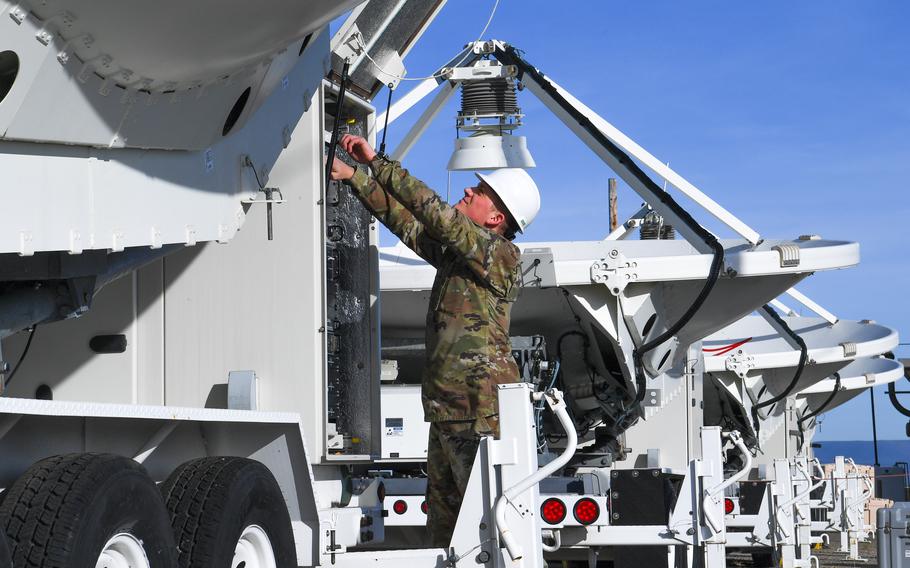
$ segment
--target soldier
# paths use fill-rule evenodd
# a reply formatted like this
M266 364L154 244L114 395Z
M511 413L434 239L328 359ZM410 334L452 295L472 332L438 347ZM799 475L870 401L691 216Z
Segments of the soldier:
M426 339L427 362L422 379L422 398L425 420L431 423L428 444L427 526L434 546L448 548L481 436L498 436L497 384L518 382L519 372L511 351L509 332L511 307L520 292L520 250L510 241L532 221L541 207L537 186L524 170L515 168L500 169L488 174L477 174L478 184L464 190L464 196L454 207L402 168L400 164L376 153L364 138L345 134L338 144L357 162L369 165L373 177L336 159L330 176L349 185L368 210L414 251L437 269L427 316Z

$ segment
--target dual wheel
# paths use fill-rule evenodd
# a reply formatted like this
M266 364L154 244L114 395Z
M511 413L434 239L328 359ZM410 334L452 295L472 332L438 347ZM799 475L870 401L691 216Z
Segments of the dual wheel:
M35 464L0 496L0 566L46 568L62 566L76 568L287 568L297 565L289 516L278 485L267 468L256 461L240 458L203 458L182 464L159 489L140 465L128 458L106 454L75 454L48 458Z

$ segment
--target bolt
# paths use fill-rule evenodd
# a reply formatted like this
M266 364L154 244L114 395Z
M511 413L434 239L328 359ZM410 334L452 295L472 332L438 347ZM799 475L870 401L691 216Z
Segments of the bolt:
M615 258L618 257L619 253L618 250L614 249L610 251L610 256L611 258Z
M635 470L632 472L632 476L637 478L639 475L639 471Z
M690 527L690 528L687 529L686 534L690 536L694 535L694 529Z
M485 551L481 551L477 556L475 561L479 564L484 564L490 561L490 556L489 552Z

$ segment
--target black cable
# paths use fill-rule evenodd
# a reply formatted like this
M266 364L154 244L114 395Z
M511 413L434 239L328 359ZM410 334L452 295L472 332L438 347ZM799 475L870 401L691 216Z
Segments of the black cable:
M341 123L341 117L347 86L350 62L346 59L342 69L338 96L335 113L335 120L330 141L325 169L325 190L328 191L329 184L331 183L331 173L336 152L336 147L338 142Z
M386 140L386 136L388 129L388 124L391 107L391 103L393 90L393 84L389 83L387 86L389 91L388 94L387 106L385 116L385 123L384 125L381 143L379 149L379 154L385 157Z
M597 128L591 120L566 100L541 72L524 60L517 49L507 45L505 49L496 49L495 56L501 63L517 66L519 73L519 81L527 73L553 100L593 138L623 166L665 206L673 212L680 220L712 249L714 255L707 281L695 300L679 320L658 337L642 345L633 351L633 364L636 382L636 396L629 412L634 408L639 407L645 396L646 382L643 365L643 356L678 333L692 318L704 303L716 283L723 268L725 252L723 247L714 235L705 229L665 191L657 184L620 148Z
M567 336L580 336L583 340L583 359L587 361L587 350L589 347L589 340L586 334L578 330L570 330L560 335L557 340L557 359L561 361L563 360L562 343Z
M583 342L583 361L591 384L592 394L599 402L606 403L610 402L608 398L603 398L598 395L596 381L596 374L593 367L588 361L588 350L590 346L590 342L587 334L577 330L571 330L561 334L557 340L557 359L561 362L563 361L562 346L564 339L570 336L578 336L582 338Z
M796 372L788 385L784 391L768 400L757 404L752 409L759 409L771 405L787 397L795 388L808 360L808 351L807 346L802 338L791 329L770 305L765 305L762 308L770 317L776 321L800 348L800 357Z
M253 163L249 163L248 165L254 174L257 184L260 190L264 190L265 189L258 175L257 169L251 164Z
M805 422L813 418L825 410L831 403L834 399L836 395L840 390L841 386L841 377L839 373L835 372L833 375L835 378L835 385L828 397L815 410L803 415L797 420L797 424L799 436L799 449L802 449L804 441L804 431L802 425Z
M808 349L803 339L791 329L772 307L766 304L762 308L784 331L800 348L800 356L797 368L792 379L785 389L777 395L763 402L759 402L752 407L752 416L754 428L757 434L760 428L758 411L762 408L772 405L789 396L796 387L808 360Z
M4 385L4 390L9 386L13 378L19 369L30 349L37 327L37 324L31 327L28 339L22 352L15 366L6 378Z
M835 385L828 397L817 409L803 416L799 420L799 422L803 422L815 417L826 409L840 390L841 386L841 377L839 373L834 373L835 381Z
M904 407L898 399L895 384L896 381L889 383L888 388L888 392L890 400L895 409L900 413L905 416L910 417L910 408Z

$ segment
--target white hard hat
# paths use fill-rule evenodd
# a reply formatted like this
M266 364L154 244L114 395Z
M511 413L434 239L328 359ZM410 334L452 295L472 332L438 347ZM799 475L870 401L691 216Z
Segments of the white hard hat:
M520 168L501 168L486 174L475 173L479 180L483 181L494 191L505 206L516 224L516 229L521 233L532 222L539 212L541 205L540 195L537 185L526 171Z

